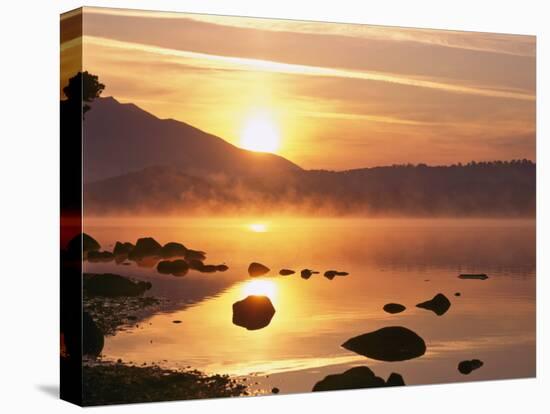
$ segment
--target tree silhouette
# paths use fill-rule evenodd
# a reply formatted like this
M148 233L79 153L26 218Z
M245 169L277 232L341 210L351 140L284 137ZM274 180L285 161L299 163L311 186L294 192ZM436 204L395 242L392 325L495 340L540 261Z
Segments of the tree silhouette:
M105 87L106 86L98 81L98 76L89 73L86 71L84 72L79 72L74 77L70 78L67 86L63 88L63 91L68 100L72 104L79 104L82 102L90 102L101 95ZM83 107L83 113L86 113L90 109L90 105L84 104Z

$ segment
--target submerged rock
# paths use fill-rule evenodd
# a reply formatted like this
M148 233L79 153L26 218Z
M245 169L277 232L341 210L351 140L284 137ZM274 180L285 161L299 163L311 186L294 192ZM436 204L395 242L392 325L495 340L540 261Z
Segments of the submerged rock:
M160 261L157 266L157 272L164 274L171 274L177 276L182 276L186 274L189 269L189 266L186 261L179 259L171 261L170 260Z
M451 303L448 298L444 295L439 293L430 300L420 303L416 305L417 307L433 311L435 313L440 316L446 313L450 307Z
M423 339L414 332L404 327L387 327L352 338L341 345L346 349L376 360L389 361L401 361L416 358L422 356L426 350L426 345Z
M114 260L115 257L113 253L106 251L94 251L96 250L88 252L87 256L87 260L91 262L105 262Z
M306 280L310 278L313 274L317 274L319 273L318 271L314 271L310 269L305 269L301 270L301 278L306 279Z
M97 325L88 312L84 311L82 317L82 354L96 357L100 354L103 348L104 344L104 335L100 328Z
M251 295L246 298L233 304L233 316L232 320L233 324L243 327L249 330L256 330L268 326L275 313L275 309L267 296Z
M254 277L256 276L260 276L268 273L270 270L268 267L260 263L255 262L251 262L248 268L248 272L250 276Z
M334 279L334 277L339 276L346 276L349 274L348 272L332 270L329 270L324 273L324 275L325 277L330 280Z
M132 243L128 242L124 242L124 243L117 241L113 250L113 254L117 256L127 256L135 247Z
M119 275L113 274L85 274L83 280L83 288L88 295L93 296L113 297L128 296L139 296L152 287L150 282L135 281Z
M166 258L177 257L185 257L186 253L187 253L187 249L183 244L175 242L170 242L161 247L161 251L160 253L162 257Z
M463 279L480 280L484 280L488 279L488 275L484 274L460 274L458 277L458 278Z
M155 240L150 237L147 237L138 239L134 249L129 253L129 258L133 260L141 258L148 256L159 256L161 251L162 246Z
M458 371L463 374L466 375L470 374L472 371L477 369L483 366L483 362L481 360L477 359L472 359L474 360L467 360L463 361L458 364Z
M315 384L312 390L313 392L322 391L342 390L379 387L383 387L387 385L382 378L376 376L372 370L365 366L358 366L350 369L340 374L334 374L326 376L324 379Z
M279 271L279 275L286 276L291 275L297 273L293 270L289 269L282 269Z
M389 303L385 305L384 304L383 310L388 313L393 314L399 313L404 311L406 308L404 305L396 303Z

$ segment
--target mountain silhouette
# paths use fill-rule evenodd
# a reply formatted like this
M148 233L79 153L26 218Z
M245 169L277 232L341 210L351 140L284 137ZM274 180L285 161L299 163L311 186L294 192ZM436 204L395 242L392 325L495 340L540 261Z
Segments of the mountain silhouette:
M272 154L252 152L237 148L220 138L178 121L160 119L132 104L121 104L113 98L99 98L92 103L84 122L84 205L89 213L197 214L249 214L278 213L437 216L534 216L536 208L536 165L528 160L481 162L444 166L398 165L341 171L305 170L282 157Z
M282 157L273 154L253 152L238 148L220 138L182 122L171 119L161 119L130 103L121 103L112 97L95 99L90 105L92 109L87 112L84 124L84 179L87 183L142 170L146 168L158 165L176 167L181 171L196 176L217 174L240 175L264 175L281 174L301 170L298 166Z

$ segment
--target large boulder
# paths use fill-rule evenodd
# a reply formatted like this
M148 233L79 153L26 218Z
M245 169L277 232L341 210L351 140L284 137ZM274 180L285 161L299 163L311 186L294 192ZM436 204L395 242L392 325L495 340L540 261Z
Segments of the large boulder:
M268 273L270 270L268 267L260 263L254 262L250 263L250 264L248 268L248 272L250 276L254 277L263 275Z
M249 330L256 330L268 326L275 313L275 309L267 296L251 295L244 299L233 304L233 316L232 321L235 325L243 327Z
M470 374L472 371L477 369L483 366L483 362L481 360L477 359L472 359L474 360L467 360L463 361L458 364L458 371L463 374L466 375Z
M446 313L450 307L451 303L448 298L444 295L439 293L430 300L415 305L419 308L430 310L440 316Z
M100 354L103 348L104 344L104 334L94 321L92 317L88 313L84 311L82 321L82 353L85 355L96 357Z
M185 257L186 253L187 253L187 249L183 244L175 242L170 242L161 247L161 256L165 258L178 257Z
M347 340L342 346L346 349L375 360L390 361L400 361L412 359L422 356L426 351L426 345L423 339L414 332L404 327L386 327Z
M155 240L150 237L146 237L138 239L134 249L129 253L129 258L134 260L149 256L159 256L161 251L162 246Z
M83 287L86 294L92 296L114 297L129 296L139 296L152 287L150 282L135 281L119 275L113 274L85 274L83 280Z
M183 276L189 271L189 266L186 261L181 259L171 261L170 260L160 261L157 266L157 272L164 274L171 274L175 276Z
M383 310L388 313L393 314L399 313L404 311L406 308L404 305L396 303L389 303L384 305Z
M128 242L121 242L117 241L113 250L113 254L116 256L127 256L135 247L132 243Z

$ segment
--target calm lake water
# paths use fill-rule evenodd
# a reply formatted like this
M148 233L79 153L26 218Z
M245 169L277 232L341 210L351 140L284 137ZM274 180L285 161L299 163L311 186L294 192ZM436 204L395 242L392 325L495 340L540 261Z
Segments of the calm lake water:
M192 367L206 372L243 376L257 393L268 392L276 385L283 393L310 391L315 383L329 374L342 372L353 366L367 365L379 376L386 378L392 372L401 373L408 385L477 380L529 377L535 374L535 222L530 220L284 219L86 219L84 231L97 239L105 249L111 249L116 240L135 242L138 237L151 236L161 243L177 241L190 248L207 251L207 263L229 265L228 272L207 274L191 271L183 278L156 273L154 261L126 266L114 263L85 263L85 271L99 273L110 272L152 282L151 296L169 299L159 311L107 338L103 353L106 360L121 359L135 364L156 363L165 367ZM349 338L387 326L404 326L416 332L426 341L427 351L423 357L403 362L375 361L343 349L340 345ZM276 312L269 326L253 332L232 324L232 304L252 294L263 294L271 299ZM453 304L443 317L414 306L438 293L444 293ZM466 376L457 372L457 364L462 360L475 358L483 360L485 366ZM248 276L247 267L254 260L273 269L271 276L254 278ZM305 280L298 275L277 276L280 268L320 270L320 274ZM381 309L387 302L398 302L408 307L405 312L391 316ZM488 273L489 280L461 280L456 277L461 273ZM327 280L322 274L327 269L346 270L350 275Z

